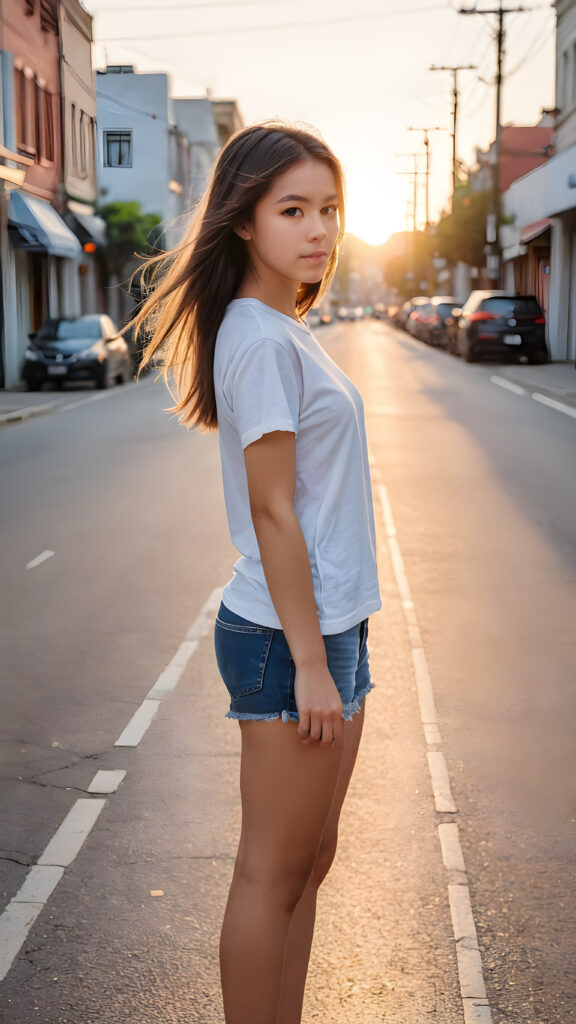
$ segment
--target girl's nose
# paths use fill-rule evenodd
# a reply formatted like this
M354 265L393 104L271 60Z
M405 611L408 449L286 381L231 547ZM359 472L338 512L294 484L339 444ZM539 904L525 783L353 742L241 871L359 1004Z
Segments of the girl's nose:
M322 239L326 237L327 233L326 226L323 220L319 217L312 224L309 232L309 236L313 239Z

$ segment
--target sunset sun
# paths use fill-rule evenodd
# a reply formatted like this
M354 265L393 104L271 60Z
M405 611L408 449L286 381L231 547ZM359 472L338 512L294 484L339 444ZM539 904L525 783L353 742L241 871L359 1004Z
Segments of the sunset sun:
M389 172L384 172L380 175L367 176L350 172L347 178L347 202L346 215L348 232L373 245L383 244L395 232L405 230L405 201L402 194L402 188L396 176Z

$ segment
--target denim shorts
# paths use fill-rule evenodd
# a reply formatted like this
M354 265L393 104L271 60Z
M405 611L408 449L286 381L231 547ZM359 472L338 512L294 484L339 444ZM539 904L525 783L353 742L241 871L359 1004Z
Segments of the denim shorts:
M299 719L294 693L295 666L283 631L254 623L232 612L222 602L216 618L214 637L216 657L219 670L230 697L230 708L225 717L240 720L257 719L272 720L282 717L283 721ZM361 711L361 703L373 686L370 680L368 647L367 643L368 619L341 633L324 636L329 671L340 694L343 706L342 717L350 721L354 713Z

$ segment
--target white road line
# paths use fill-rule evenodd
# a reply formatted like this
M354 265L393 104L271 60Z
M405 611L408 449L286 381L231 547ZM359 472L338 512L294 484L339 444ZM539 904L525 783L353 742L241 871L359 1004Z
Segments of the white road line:
M449 875L448 889L457 959L459 981L465 1024L492 1024L491 1012L486 995L481 956L478 945L464 860L459 840L457 823L441 822L438 826L443 862ZM409 638L421 719L428 748L440 746L442 741L437 719L433 687L397 534L387 488L382 484L378 488L388 549L400 596ZM451 792L449 775L444 755L439 749L427 749L427 759L437 813L459 813Z
M47 865L35 865L30 870L20 889L13 899L13 903L45 903L60 880L64 872L64 867Z
M18 903L13 900L8 905L0 917L0 981L4 979L14 960L25 940L32 925L44 907L44 903Z
M151 700L147 697L139 707L129 721L114 745L122 747L136 747L140 741L152 722L158 710L160 703L158 700Z
M437 715L433 690L424 650L421 647L412 649L412 655L422 722L424 724L437 724Z
M96 794L110 794L116 792L119 786L127 774L125 770L98 770L87 791Z
M0 982L5 977L26 939L30 929L62 877L65 868L74 860L106 804L106 799L81 799L77 800L47 846L37 863L28 873L21 887L0 916ZM152 722L163 696L174 688L189 660L197 648L199 639L209 631L221 598L222 588L218 587L211 592L169 665L157 679L155 686L160 699L155 700L146 698L137 710L114 746L136 746ZM124 770L99 770L88 787L88 793L110 794L116 791L127 774Z
M107 800L94 800L81 798L77 800L49 843L37 864L30 870L21 887L0 916L0 981L4 979L26 939L30 929L62 877L65 868L74 860L105 805Z
M456 871L465 872L465 866L459 838L459 832L457 823L443 823L438 824L438 829L442 852L443 862L446 868L451 871Z
M526 389L505 378L504 378L495 375L490 377L490 381L510 391L519 395L524 395L527 393Z
M154 719L162 699L176 687L190 659L196 650L200 639L208 633L221 599L222 587L217 587L212 591L200 610L199 614L187 631L185 639L168 665L160 674L158 678L116 742L114 746L131 747L137 746Z
M439 812L457 813L457 808L452 796L449 777L444 755L441 751L427 751L427 757L431 779L436 809Z
M55 552L49 549L47 549L38 556L26 564L26 568L29 569L33 568L39 565L50 557L54 556Z
M568 406L564 404L539 393L535 392L530 395L534 400L576 419L576 408Z
M65 867L72 863L97 820L107 801L80 797L73 806L41 856L38 860L38 864Z
M576 419L576 408L568 405L537 392L531 392L530 397L534 400L566 415L572 418ZM519 395L526 395L529 393L527 389L507 379L495 375L490 377L490 381L510 391Z

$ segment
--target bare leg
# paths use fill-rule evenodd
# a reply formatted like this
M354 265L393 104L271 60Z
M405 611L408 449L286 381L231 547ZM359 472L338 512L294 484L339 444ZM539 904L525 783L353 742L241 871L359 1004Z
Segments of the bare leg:
M300 743L295 722L242 720L242 755L240 780L242 803L242 833L238 856L223 922L220 945L221 980L226 1024L276 1024L290 919L310 877L334 796L343 752L343 741L326 748L307 748Z
M292 915L287 940L282 987L276 1024L300 1024L301 1020L305 986L314 929L318 888L328 873L336 852L339 816L356 760L364 722L364 703L360 712L349 722L344 722L344 749L336 789L313 870L305 890Z

